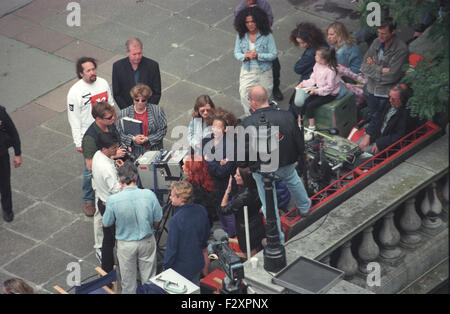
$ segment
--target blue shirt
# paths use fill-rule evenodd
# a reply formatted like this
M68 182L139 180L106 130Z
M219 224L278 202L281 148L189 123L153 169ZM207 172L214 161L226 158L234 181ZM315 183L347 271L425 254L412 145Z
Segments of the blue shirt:
M109 227L115 223L116 240L129 241L138 241L153 234L153 223L161 221L162 217L162 209L155 194L151 190L145 189L140 189L136 186L126 188L122 191L116 194L109 196L106 202L106 209L102 219L104 227Z
M205 208L199 204L190 203L179 207L174 210L174 214L170 221L165 254L163 262L163 269L171 268L189 280L193 280L200 272L204 266L204 261L203 250L207 245L207 241L210 235L210 227L207 213Z

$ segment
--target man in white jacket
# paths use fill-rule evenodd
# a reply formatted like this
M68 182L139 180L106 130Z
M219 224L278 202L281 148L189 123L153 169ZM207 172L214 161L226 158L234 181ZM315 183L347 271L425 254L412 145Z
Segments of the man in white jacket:
M101 78L96 76L96 64L95 59L88 57L83 57L77 60L76 67L77 75L80 80L73 85L70 89L67 96L68 119L71 127L72 134L76 149L78 152L82 153L82 139L84 134L87 129L94 121L91 112L94 104L101 101L106 102L113 106L115 105L113 96L107 81ZM94 215L95 211L95 195L91 183L92 173L88 171L84 161L83 183L82 188L83 192L84 210L86 215L90 217Z

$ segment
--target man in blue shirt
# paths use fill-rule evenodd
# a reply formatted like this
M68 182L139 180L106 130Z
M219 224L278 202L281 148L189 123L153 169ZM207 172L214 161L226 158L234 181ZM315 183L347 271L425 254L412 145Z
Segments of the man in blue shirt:
M106 202L106 209L102 219L105 227L115 224L116 229L117 251L117 256L119 264L122 282L122 294L135 294L137 286L136 282L137 278L137 266L139 267L140 277L143 284L150 283L150 278L156 275L156 242L153 233L157 223L161 221L162 217L162 209L155 194L151 191L147 189L138 189L136 184L138 176L138 172L136 166L132 163L127 161L118 171L118 175L122 191L109 197Z
M171 268L181 275L195 284L199 285L199 279L200 273L205 264L203 252L207 245L207 241L210 235L210 226L206 210L203 206L192 203L193 199L193 187L189 182L185 181L172 182L170 199L176 210L170 221L165 255L163 262L163 268L167 269Z

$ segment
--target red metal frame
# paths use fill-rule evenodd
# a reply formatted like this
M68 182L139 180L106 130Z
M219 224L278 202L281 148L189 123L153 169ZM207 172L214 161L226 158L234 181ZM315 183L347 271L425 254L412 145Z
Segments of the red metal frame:
M323 206L339 194L349 189L372 174L379 169L397 158L416 145L422 142L432 135L440 130L438 126L430 122L426 122L425 124L402 138L356 168L344 175L333 183L311 197L311 212ZM285 234L285 238L288 239L288 235L290 228L302 218L297 208L296 208L281 216L280 217L282 230Z

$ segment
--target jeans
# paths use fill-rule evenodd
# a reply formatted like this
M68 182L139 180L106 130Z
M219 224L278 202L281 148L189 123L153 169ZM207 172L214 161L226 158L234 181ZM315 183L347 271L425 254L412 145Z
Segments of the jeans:
M278 176L282 180L283 180L291 194L301 214L309 211L311 205L311 201L301 180L297 173L296 168L296 163L295 163L278 168L279 169L273 173ZM263 214L267 219L266 213L265 192L261 174L257 173L253 173L253 176L256 182L259 196L261 200L263 207ZM278 229L280 234L280 240L283 245L284 242L284 235L281 229L281 225L279 215L277 199L276 195L276 191L275 182L273 182L273 194L275 211L277 222Z
M92 176L92 172L87 169L85 159L84 162L83 176L82 187L82 197L84 202L86 203L90 203L94 204L95 200L95 195L91 182Z

